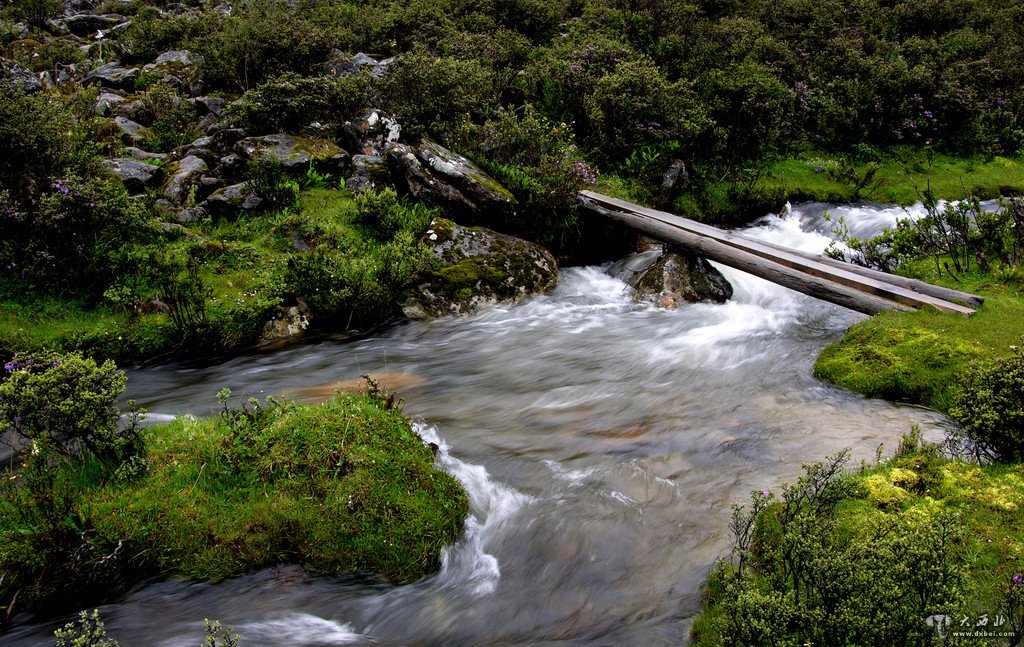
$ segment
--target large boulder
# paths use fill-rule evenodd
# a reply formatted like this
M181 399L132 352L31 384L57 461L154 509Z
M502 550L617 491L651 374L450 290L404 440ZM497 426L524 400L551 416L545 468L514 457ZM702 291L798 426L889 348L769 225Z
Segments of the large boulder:
M517 302L531 295L551 291L557 284L559 275L555 259L547 250L533 243L484 228L463 226L441 218L433 220L424 237L424 242L431 246L435 256L442 264L441 268L432 272L427 281L416 286L411 297L402 307L406 315L417 319L450 315L468 315L496 304Z
M140 143L152 135L152 130L124 116L116 116L113 121L114 126L119 130L123 137L131 143L136 144Z
M380 109L370 109L354 120L345 122L340 129L344 145L355 155L359 154L374 157L382 157L389 147L398 141L401 133L401 127L397 120Z
M141 193L148 187L153 185L159 180L160 167L130 158L104 159L104 163L112 173L120 179L130 193Z
M515 212L516 200L512 194L468 159L433 142L424 142L415 148L402 144L394 144L387 150L387 160L397 187L418 199L464 215L476 222Z
M608 273L625 281L634 288L636 300L652 301L662 308L676 308L682 303L695 303L700 302L723 303L732 297L733 289L724 276L705 259L687 251L681 250L666 251L655 249L630 256L614 264L609 268Z
M19 90L28 94L37 92L42 89L42 85L39 79L27 68L17 62L4 59L0 59L0 90L6 93L10 93Z
M249 182L243 182L218 189L202 203L206 210L214 216L225 217L237 216L241 212L246 212L258 209L263 201L253 190Z
M327 140L314 137L293 135L279 133L258 137L252 137L241 140L235 147L235 152L246 159L273 159L279 161L284 168L291 171L303 171L311 166L319 172L336 173L342 172L348 165L349 159L347 153L334 143Z
M138 68L123 68L119 63L113 62L99 67L89 72L82 81L82 85L97 85L108 88L133 90L141 72ZM58 83L62 82L58 78Z
M198 186L200 179L208 169L208 164L197 156L187 156L177 162L169 164L166 170L168 179L161 189L163 196L171 202L178 205L184 205L190 198L194 196L193 192Z
M64 25L72 34L82 37L96 33L102 30L106 30L117 25L124 23L126 20L125 16L118 14L104 14L100 15L90 14L81 14L68 17L62 21Z

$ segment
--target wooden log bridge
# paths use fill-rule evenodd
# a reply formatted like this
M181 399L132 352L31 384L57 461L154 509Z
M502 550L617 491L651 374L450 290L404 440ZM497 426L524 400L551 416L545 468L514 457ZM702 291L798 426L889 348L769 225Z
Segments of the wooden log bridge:
M670 244L679 245L709 259L803 293L867 314L873 314L887 310L908 310L931 306L941 311L970 315L984 302L978 296L875 270L757 240L658 210L652 209L590 191L580 191L584 208Z

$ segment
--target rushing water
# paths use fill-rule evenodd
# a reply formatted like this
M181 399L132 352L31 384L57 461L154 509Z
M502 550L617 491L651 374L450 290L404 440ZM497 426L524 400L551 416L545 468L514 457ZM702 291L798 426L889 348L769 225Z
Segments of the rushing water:
M236 626L245 647L264 645L679 645L699 604L699 585L715 559L727 553L730 504L744 500L752 489L770 488L799 474L801 464L850 446L855 460L872 459L880 442L890 448L916 422L932 437L941 436L944 419L932 411L858 397L815 380L810 373L816 353L862 316L724 268L736 291L726 305L688 305L672 312L634 303L627 286L592 267L567 269L555 293L471 318L407 323L362 341L327 342L200 367L174 365L132 372L129 393L155 414L210 413L220 387L250 395L291 393L369 373L381 373L402 387L406 413L416 420L422 435L441 446L438 461L466 486L472 501L464 536L445 553L441 572L408 586L393 587L347 578L313 576L296 567L282 567L215 584L178 581L145 583L117 603L100 608L110 633L125 646L190 647L200 643L204 616ZM818 205L795 209L787 218L767 217L749 234L809 251L820 251L829 243ZM894 221L899 209L844 207L846 217L862 235ZM15 628L0 640L11 645L49 645L55 622Z

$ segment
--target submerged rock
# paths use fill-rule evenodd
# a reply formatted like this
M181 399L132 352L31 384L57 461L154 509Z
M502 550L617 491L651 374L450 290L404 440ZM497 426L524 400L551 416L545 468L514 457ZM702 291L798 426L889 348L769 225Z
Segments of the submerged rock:
M547 250L533 243L484 228L462 226L445 219L435 219L424 236L424 242L431 246L435 255L444 265L433 272L427 281L417 286L403 310L408 317L419 319L449 315L467 315L497 304L517 302L531 295L551 291L557 284L559 275L555 259Z
M634 289L636 300L652 301L662 308L676 308L683 302L695 303L700 302L723 303L732 297L733 289L724 276L705 259L687 251L681 250L666 251L650 250L624 258L608 269L608 274L622 279Z

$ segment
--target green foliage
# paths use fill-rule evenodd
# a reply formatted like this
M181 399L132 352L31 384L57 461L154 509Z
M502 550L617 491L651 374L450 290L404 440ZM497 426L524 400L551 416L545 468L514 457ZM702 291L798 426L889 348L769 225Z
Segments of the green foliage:
M117 400L125 388L126 376L110 360L100 365L76 353L62 356L45 355L28 358L16 357L5 365L6 377L0 384L0 424L19 440L31 446L31 454L46 459L52 454L80 459L90 455L115 466L141 453L143 449L138 424L122 425Z
M211 621L208 619L204 619L205 638L203 644L199 647L237 647L240 643L240 638L238 634L232 634L233 627L223 627L219 621Z
M7 14L18 20L24 20L34 27L43 27L47 20L58 15L62 8L62 3L57 0L13 0L7 8Z
M493 72L477 60L466 60L450 57L436 57L426 53L414 52L403 56L380 84L380 92L388 107L398 118L403 127L403 135L410 137L426 134L443 140L452 133L455 125L468 114L473 119L496 107L495 79Z
M253 133L294 131L315 121L326 123L343 121L369 105L370 95L369 78L365 75L335 78L325 77L306 78L293 74L285 74L249 90L230 106L231 113L237 124Z
M923 619L935 613L953 614L964 601L965 573L952 552L961 540L963 529L952 517L940 515L924 520L908 515L893 515L859 526L847 524L840 510L857 492L851 479L842 475L846 452L805 467L805 473L795 484L783 486L780 498L768 491L752 493L752 508L734 507L732 527L737 568L719 568L710 600L715 621L701 623L702 644L710 644L715 634L723 645L830 644L932 644L933 633Z
M426 229L436 211L417 203L409 203L399 198L393 189L387 188L380 191L367 191L356 197L356 206L359 212L359 221L370 230L375 238L384 241L391 240L400 232L407 232L415 237Z
M234 8L231 15L222 17L218 28L199 40L199 50L203 57L203 78L214 87L245 91L285 72L310 73L315 65L325 61L331 49L332 33L326 26L310 21L304 8L279 0L258 0Z
M195 123L196 115L194 107L164 82L160 81L148 87L141 98L141 112L135 116L145 123L151 123L151 133L146 142L146 149L161 152L167 152L195 140L199 133Z
M262 156L257 156L248 162L247 169L247 175L254 193L263 199L265 207L271 210L286 209L295 205L299 198L300 188L298 181L288 177L281 162L275 158Z
M954 397L950 409L950 414L960 425L956 435L965 449L979 458L1004 462L1019 462L1024 460L1024 353L1019 346L1010 346L1011 356L996 359L992 365L974 366L962 375L959 390Z
M56 647L119 647L118 641L108 637L106 630L97 608L91 612L81 611L76 622L67 623L64 627L55 631Z

